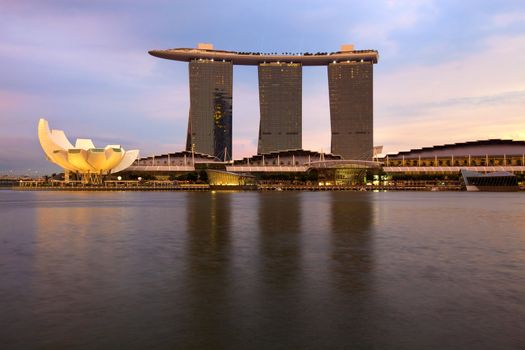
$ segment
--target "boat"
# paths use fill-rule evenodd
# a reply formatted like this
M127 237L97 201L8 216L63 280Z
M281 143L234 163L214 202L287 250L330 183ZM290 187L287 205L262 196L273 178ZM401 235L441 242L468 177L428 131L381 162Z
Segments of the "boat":
M486 191L495 192L511 192L519 190L517 179L515 175L511 173L502 171L487 173L486 174L462 169L461 174L466 187L466 190L470 192Z

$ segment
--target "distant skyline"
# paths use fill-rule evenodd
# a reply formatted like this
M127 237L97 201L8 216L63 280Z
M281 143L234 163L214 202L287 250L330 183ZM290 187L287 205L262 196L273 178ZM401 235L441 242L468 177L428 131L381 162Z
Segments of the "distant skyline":
M187 63L159 59L148 55L147 50L195 46L200 42L214 43L215 49L269 52L337 51L341 44L354 44L357 49L379 50L379 63L374 66L374 113L375 145L383 145L386 153L432 145L490 138L525 140L525 5L524 1L412 1L408 0L358 1L213 1L191 2L159 0L146 1L122 0L106 1L22 0L16 1L0 0L0 174L10 171L47 173L61 170L46 161L37 140L37 121L42 117L48 119L51 127L65 130L72 139L79 137L92 138L96 144L120 143L126 149L140 149L142 156L184 150L189 102ZM235 66L233 87L233 155L236 159L256 153L259 119L257 68ZM303 72L303 149L329 152L330 148L330 124L326 67L304 67Z

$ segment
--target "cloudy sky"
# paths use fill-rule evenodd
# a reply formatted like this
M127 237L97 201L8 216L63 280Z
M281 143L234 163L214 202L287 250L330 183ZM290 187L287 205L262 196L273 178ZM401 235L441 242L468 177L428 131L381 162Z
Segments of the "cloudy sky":
M217 49L273 52L336 51L342 43L352 43L359 49L377 49L381 56L374 73L375 145L384 145L387 152L446 143L489 138L525 139L525 2L521 0L420 0L241 1L95 0L0 0L0 172L47 172L59 170L46 162L37 141L36 130L38 118L45 117L53 128L64 129L71 140L77 137L93 138L96 144L120 143L126 148L140 148L142 156L184 149L189 104L188 71L186 63L158 59L147 54L147 50L194 46L200 42L211 42ZM325 67L304 67L303 75L303 148L330 151L330 132L327 77ZM256 153L259 117L256 67L234 67L234 159Z

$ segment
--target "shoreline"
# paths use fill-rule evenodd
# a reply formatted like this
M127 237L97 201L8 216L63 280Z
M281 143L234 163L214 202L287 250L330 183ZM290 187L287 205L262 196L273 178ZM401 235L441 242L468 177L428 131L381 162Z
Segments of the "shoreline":
M27 191L53 191L106 192L124 191L137 192L137 191L144 192L156 191L169 192L203 192L226 191L267 192L295 191L316 192L325 191L323 192L344 191L351 192L398 191L402 192L406 191L419 192L459 192L466 191L459 186L446 186L448 187L428 186L309 186L287 185L242 186L219 186L197 185L195 186L124 186L120 187L92 186L87 187L77 186L66 187L50 186L24 186L0 187L0 190Z
M43 185L37 182L29 182L24 185L5 186L0 186L0 190L25 191L35 191L112 192L118 191L141 192L161 191L164 192L214 192L218 191L275 192L285 191L326 192L342 191L351 192L385 192L389 191L404 192L408 191L413 192L467 192L465 186L455 183L437 185L431 184L400 184L378 185L324 185L302 184L270 183L265 183L245 185L212 185L204 183L190 184L174 184L170 182L152 183L140 185L135 182L114 184L98 185L85 185L77 183L66 185ZM511 190L485 189L479 192L521 192L525 191L525 185Z

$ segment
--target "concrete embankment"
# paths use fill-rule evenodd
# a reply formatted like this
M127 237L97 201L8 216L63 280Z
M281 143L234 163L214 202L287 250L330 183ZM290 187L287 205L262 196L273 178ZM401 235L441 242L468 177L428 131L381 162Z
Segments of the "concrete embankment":
M278 184L272 185L245 186L241 187L237 186L210 186L206 184L200 185L157 186L60 186L18 186L3 189L9 189L21 191L220 191L224 190L245 191L462 191L461 186L442 186L438 187L420 186L319 186L297 185L282 185Z

